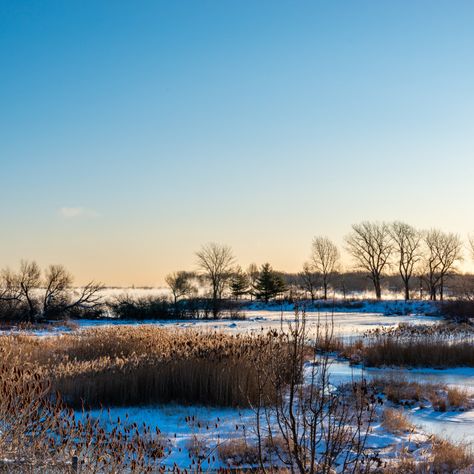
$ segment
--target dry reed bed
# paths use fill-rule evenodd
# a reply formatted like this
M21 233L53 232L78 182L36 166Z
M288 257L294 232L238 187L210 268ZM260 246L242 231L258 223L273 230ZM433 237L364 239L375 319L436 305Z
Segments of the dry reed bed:
M50 383L43 381L41 376L23 368L14 368L4 363L0 365L0 472L25 473L47 472L54 473L80 472L84 474L91 473L108 473L125 472L136 473L159 472L165 455L165 445L159 431L152 431L148 426L126 425L119 425L106 433L99 423L87 416L81 420L76 418L74 411L66 407L59 398L50 396L51 388Z
M474 408L474 400L473 395L464 389L456 387L449 387L442 384L424 383L420 383L392 377L371 379L370 385L379 393L383 393L386 396L388 401L396 405L409 406L419 406L421 409L429 405L436 411L444 412L448 410L452 411L463 410L468 410Z
M226 335L221 333L139 326L135 327L117 327L93 329L72 334L43 338L19 335L0 337L0 358L11 367L22 367L51 382L52 389L58 391L69 405L78 408L84 403L87 407L140 405L165 402L198 403L220 406L247 406L258 399L261 376L259 369L266 360L275 359L281 362L279 369L284 372L287 361L285 345L281 336L275 333L253 336ZM269 386L264 396L270 401L274 393ZM275 363L267 366L276 367Z
M472 451L467 445L460 443L455 443L432 436L430 442L431 446L422 453L416 455L403 449L397 459L386 465L380 470L375 472L382 474L450 474L454 473L461 474L465 474L472 473L474 469L474 457Z
M401 367L430 367L437 368L460 367L474 367L474 332L471 326L446 324L419 327L407 325L401 325L396 328L389 328L377 329L366 333L364 337L346 345L340 353L354 363L361 363L370 367L396 366Z

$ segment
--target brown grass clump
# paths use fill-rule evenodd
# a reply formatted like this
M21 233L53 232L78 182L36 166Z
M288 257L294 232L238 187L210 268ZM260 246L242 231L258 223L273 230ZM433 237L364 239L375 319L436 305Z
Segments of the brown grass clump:
M388 377L379 377L381 378L376 378L371 381L372 386L378 391L385 394L388 400L393 403L399 405L414 405L421 402L428 401L433 394L443 389L445 387L439 384L421 383L413 381L408 381L402 378Z
M450 387L447 391L447 398L448 404L450 408L459 409L464 409L468 408L472 406L472 399L470 395L467 390L455 387Z
M20 335L0 337L0 355L10 367L21 366L33 370L42 377L51 381L52 389L59 391L69 405L76 408L81 407L83 403L88 407L113 406L128 406L170 402L193 403L221 406L246 406L260 398L259 387L260 375L255 363L258 355L259 362L271 359L282 361L278 370L284 372L286 361L284 344L276 333L257 336L239 336L210 332L200 332L189 330L167 329L149 326L97 328L77 333L45 338ZM273 392L269 385L263 395L270 403Z
M402 380L389 379L384 389L388 400L394 403L399 404L403 402L408 403L418 402L426 397L426 391L431 392L431 387L427 388L415 382L409 382Z
M186 442L186 449L188 450L189 454L192 459L200 461L204 460L209 457L210 449L207 444L205 439L201 436L195 434Z
M389 408L385 408L382 414L382 425L389 431L393 433L398 434L406 433L413 430L414 426L409 422L404 414L400 410Z
M458 444L445 440L434 437L436 438L433 438L431 459L428 464L430 470L424 472L443 473L452 473L471 466L474 462L474 458L472 453L466 445L462 444Z
M474 467L474 458L471 451L466 445L452 442L442 439L436 437L432 437L430 446L416 457L405 449L401 451L397 459L380 469L374 472L382 474L437 474L466 473L471 472Z
M430 404L435 411L444 412L448 410L464 410L472 408L474 401L468 391L460 388L452 387L448 387L442 384L422 383L391 377L375 378L370 383L377 392L385 394L387 400L397 405L408 406L419 405L417 406L424 407Z
M227 442L223 443L218 446L218 457L229 466L236 467L244 465L257 465L259 462L259 454L258 447L254 444L248 443L246 439L229 439Z

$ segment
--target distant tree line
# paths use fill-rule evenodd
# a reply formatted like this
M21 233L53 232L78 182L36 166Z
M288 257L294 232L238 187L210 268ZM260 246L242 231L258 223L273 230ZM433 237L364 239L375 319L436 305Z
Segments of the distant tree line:
M6 269L0 273L0 319L32 322L47 319L102 316L105 309L117 317L138 319L157 318L219 317L223 311L232 312L250 300L257 300L266 303L276 299L290 301L303 298L313 301L348 297L357 292L367 291L369 283L376 299L381 299L383 291L402 292L406 301L415 298L443 301L448 287L450 296L473 298L474 275L458 273L458 264L463 260L465 247L459 235L435 229L420 230L399 221L391 223L377 222L365 222L354 224L345 239L345 249L352 258L352 266L343 268L340 251L336 244L327 237L317 235L312 241L308 259L296 275L275 271L268 262L258 266L254 262L245 270L238 265L230 246L213 243L205 244L196 254L195 271L178 271L165 276L172 296L138 301L130 297L122 297L113 302L104 302L101 285L92 281L80 288L74 288L72 275L61 265L51 265L43 270L34 262L23 261L17 271ZM474 236L468 239L467 247L474 256Z
M474 286L470 275L459 275L457 266L464 258L464 245L459 235L442 231L438 229L420 230L400 221L391 223L366 221L352 226L351 231L345 238L345 248L352 259L352 267L342 268L340 250L334 242L323 236L313 238L309 260L303 264L301 272L296 275L275 271L268 262L262 265L251 264L245 272L236 262L230 247L214 243L206 244L197 254L199 273L178 272L168 276L166 280L176 300L191 297L204 287L210 287L208 294L213 303L213 312L216 317L223 299L236 299L248 298L267 302L278 297L290 299L304 295L313 301L320 299L326 300L338 293L344 297L353 292L367 290L366 281L370 282L376 299L382 299L382 289L403 292L405 300L411 300L414 294L419 299L444 300L447 281L455 282L456 291L465 293ZM474 237L469 239L470 250L474 255Z

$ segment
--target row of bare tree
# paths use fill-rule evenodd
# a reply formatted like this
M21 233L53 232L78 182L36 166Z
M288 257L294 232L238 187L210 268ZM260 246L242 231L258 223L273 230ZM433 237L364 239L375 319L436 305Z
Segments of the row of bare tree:
M405 299L409 300L411 296L412 279L416 278L422 281L431 300L444 299L446 280L457 271L457 264L463 260L464 246L459 235L442 231L438 229L419 230L408 224L398 221L391 223L366 221L352 226L351 232L345 238L345 248L353 259L354 270L364 272L373 284L376 299L382 298L382 280L387 275L398 273L403 285ZM204 246L196 253L200 282L207 282L210 289L209 293L217 308L218 302L226 293L238 298L245 295L256 296L266 294L265 285L271 285L272 278L264 275L266 271L272 273L274 282L278 280L277 274L266 264L259 268L253 263L245 272L236 264L231 248L225 245L212 243ZM323 299L327 299L329 290L333 285L335 276L342 272L341 255L337 245L327 237L319 236L314 238L309 261L304 263L302 271L299 275L301 285L310 295L313 300L320 287ZM174 296L175 302L180 298L189 296L198 291L191 282L197 274L186 272L178 272L167 276L166 281ZM280 289L274 294L281 294L284 288L282 284L274 283L274 287ZM474 256L474 237L468 240Z
M456 270L456 265L463 260L463 243L459 235L442 231L438 229L433 229L426 231L417 229L405 223L399 221L390 224L365 222L352 226L352 231L346 238L347 249L359 268L367 272L374 286L376 297L381 299L381 280L384 274L392 269L396 268L404 284L405 299L410 299L410 281L414 276L418 276L424 280L432 300L443 299L446 280Z
M40 319L60 317L75 312L86 311L92 311L101 305L100 291L103 287L100 283L90 282L81 288L73 288L73 278L63 265L51 265L43 272L36 262L22 261L18 272L7 269L3 270L0 275L0 301L1 313L5 319L22 320L32 322Z
M409 301L412 278L416 277L424 282L431 300L443 300L446 280L451 275L457 271L456 265L463 260L463 243L459 235L442 231L438 229L419 230L408 224L398 221L391 223L366 222L352 225L352 231L345 237L346 249L353 259L355 270L366 272L373 285L377 300L381 298L383 277L396 271L402 279L405 299ZM322 284L325 299L327 299L328 286L332 281L335 274L341 271L340 254L336 245L326 237L316 237L313 241L311 260L304 264L301 275L306 289L313 295L313 289ZM471 250L474 256L474 239L470 238Z

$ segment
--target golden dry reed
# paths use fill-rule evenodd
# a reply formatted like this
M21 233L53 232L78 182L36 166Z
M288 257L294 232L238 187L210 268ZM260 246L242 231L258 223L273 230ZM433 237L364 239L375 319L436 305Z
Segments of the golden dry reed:
M34 336L15 335L0 337L0 355L3 361L11 367L23 367L50 381L53 391L58 391L68 405L77 408L82 406L89 407L133 406L168 402L195 403L218 406L248 406L260 397L256 361L275 359L281 360L283 372L285 361L285 346L279 334L269 333L254 336L232 335L213 332L201 332L179 329L169 329L147 326L98 328L59 336L39 338ZM273 391L268 387L266 396L270 402Z

